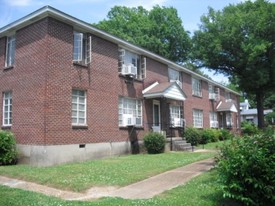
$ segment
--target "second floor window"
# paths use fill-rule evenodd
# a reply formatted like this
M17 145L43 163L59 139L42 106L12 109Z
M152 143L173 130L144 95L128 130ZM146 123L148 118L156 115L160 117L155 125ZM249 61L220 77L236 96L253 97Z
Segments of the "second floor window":
M202 94L201 81L197 79L193 78L192 79L192 95L202 97Z
M126 75L130 76L134 77L134 78L142 80L146 78L146 58L130 51L126 50L121 48L120 50L119 48L119 72L123 75L128 76Z
M231 93L227 91L225 91L225 99L227 100L231 100Z
M180 87L181 89L182 87L182 82L181 73L178 71L170 68L168 69L169 81L172 82L176 82Z
M16 43L15 35L7 37L6 53L5 66L6 67L8 67L14 65L15 55L15 41Z
M91 40L91 36L89 36L83 33L77 32L75 30L74 35L73 54L73 61L77 63L84 64L89 64L91 61L91 48L92 44Z
M12 92L4 92L3 95L3 126L11 126L12 124Z

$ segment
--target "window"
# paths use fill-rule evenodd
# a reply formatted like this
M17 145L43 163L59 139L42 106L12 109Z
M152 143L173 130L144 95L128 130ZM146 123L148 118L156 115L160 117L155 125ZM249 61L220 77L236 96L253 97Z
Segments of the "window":
M210 122L210 127L213 128L218 128L219 124L218 126L217 113L215 112L210 112L209 116Z
M181 74L180 72L170 68L168 70L169 77L169 81L172 82L176 82L180 87L181 89L182 87L182 81Z
M209 85L209 99L214 100L212 99L216 99L216 95L214 90L214 86L210 84Z
M193 110L193 126L196 128L203 128L203 112L202 110L194 109Z
M7 37L6 55L5 63L5 67L8 67L14 65L15 53L15 35Z
M183 113L182 115L183 110L181 106L175 105L170 105L170 114L171 126L178 127L182 127L184 126Z
M231 93L227 91L225 91L225 99L227 100L231 100Z
M146 78L146 58L130 51L123 49L119 49L119 72L123 75L127 76L131 76L137 79L139 79L141 80Z
M226 112L226 126L228 127L232 127L233 126L232 115L232 114L228 112L227 114Z
M73 53L73 61L77 63L85 64L89 64L91 61L91 36L78 32L74 32L74 36Z
M202 97L201 85L201 81L197 79L193 78L192 79L192 95L193 95L197 96Z
M11 126L12 124L12 92L4 92L3 95L3 126Z
M131 125L142 126L142 104L141 100L133 99L122 97L120 97L119 100L119 126L129 126Z
M72 125L86 125L86 92L82 90L78 90L74 89L73 91L72 89Z

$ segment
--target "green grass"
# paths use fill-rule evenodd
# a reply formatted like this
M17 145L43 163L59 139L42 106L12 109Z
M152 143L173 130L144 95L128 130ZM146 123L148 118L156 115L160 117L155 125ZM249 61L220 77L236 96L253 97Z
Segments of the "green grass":
M209 143L205 145L200 145L197 147L195 148L200 149L201 149L205 148L203 149L215 150L220 148L225 144L231 143L230 142L230 140L224 140L226 141L221 141Z
M124 156L98 160L67 164L49 167L34 167L26 165L6 166L0 166L0 175L2 175L50 186L61 189L76 191L83 191L94 186L102 186L106 185L113 186L123 186L145 179L149 177L163 172L169 170L192 163L193 162L212 157L216 154L214 153L171 152L167 153L152 155L145 154Z
M222 198L222 192L217 181L217 173L214 169L201 175L193 179L184 185L178 187L162 194L151 199L145 200L126 200L119 198L104 198L90 202L70 201L66 201L32 192L9 188L4 186L0 186L0 192L1 196L0 201L0 205L19 206L45 206L43 205L52 206L122 206L214 206L218 205L231 206L235 206L239 205L235 202L231 202Z

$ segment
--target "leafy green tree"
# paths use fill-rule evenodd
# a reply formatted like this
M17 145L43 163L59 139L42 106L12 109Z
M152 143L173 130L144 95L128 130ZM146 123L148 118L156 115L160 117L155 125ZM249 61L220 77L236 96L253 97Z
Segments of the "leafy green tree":
M199 66L203 66L214 69L229 76L236 76L237 78L239 87L245 92L249 94L251 93L256 95L257 108L258 112L258 123L260 128L264 128L264 116L263 111L265 94L275 89L275 4L264 0L256 0L255 2L247 1L234 5L230 5L226 7L221 11L216 11L210 7L208 14L201 17L201 24L200 29L194 33L193 40L194 45L193 54L196 59Z
M177 10L171 7L165 7L155 6L152 10L148 11L141 6L131 8L119 6L114 6L108 13L107 18L94 25L99 28L128 41L145 48L160 55L165 57L170 60L180 63L184 62L188 59L188 55L191 47L191 40L187 32L183 28L181 19L178 17Z

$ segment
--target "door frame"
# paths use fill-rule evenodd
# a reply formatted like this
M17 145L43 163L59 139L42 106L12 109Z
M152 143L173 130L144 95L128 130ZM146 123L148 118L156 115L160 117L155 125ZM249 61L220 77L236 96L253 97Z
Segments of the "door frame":
M153 108L153 127L152 125L153 131L161 131L161 118L160 105L160 101L158 100L153 100L153 106L152 104ZM155 116L155 105L159 106L158 107L158 118L159 116L158 124L160 125L156 125Z

